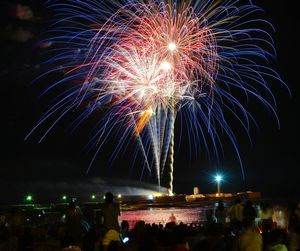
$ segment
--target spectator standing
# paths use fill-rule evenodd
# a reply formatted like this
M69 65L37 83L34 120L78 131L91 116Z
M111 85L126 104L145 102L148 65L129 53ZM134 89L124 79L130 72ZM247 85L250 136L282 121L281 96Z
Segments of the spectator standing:
M116 241L120 242L121 241L120 236L120 229L118 219L119 214L120 216L120 208L118 204L114 203L114 196L111 192L107 192L105 195L105 202L102 208L101 213L103 220L103 237L102 242L103 250L105 251L107 250L109 245L111 241Z
M230 221L231 227L234 233L238 233L242 230L243 212L243 207L242 203L241 198L236 198L235 202L230 209Z
M66 214L65 225L65 245L69 244L73 245L77 245L81 243L84 232L81 222L82 218L83 218L79 206L77 206L76 201L72 199L72 200L69 204Z
M246 221L251 221L255 222L255 218L257 217L257 213L255 208L254 208L251 200L247 200L246 204L243 209L243 220Z
M215 210L215 216L217 223L225 224L226 223L226 219L227 213L226 209L222 200L221 199L218 203L218 205Z

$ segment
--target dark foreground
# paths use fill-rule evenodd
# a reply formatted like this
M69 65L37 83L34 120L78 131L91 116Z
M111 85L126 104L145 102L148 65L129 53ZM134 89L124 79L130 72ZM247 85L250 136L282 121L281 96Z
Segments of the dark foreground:
M168 198L170 199L146 200L119 200L121 207L119 237L117 241L111 241L108 246L103 246L104 229L101 213L101 203L94 202L78 204L71 218L68 203L49 204L45 205L27 204L8 206L2 206L0 216L0 251L45 251L72 250L97 251L104 250L171 251L192 250L217 251L234 250L260 251L283 250L295 251L300 249L300 211L297 203L293 203L284 208L266 200L255 200L251 208L250 218L246 198L242 202L242 218L240 222L234 218L233 211L234 201L225 199L225 206L221 218L217 212L216 205L217 199L185 202L178 198ZM168 218L161 220L161 214Z

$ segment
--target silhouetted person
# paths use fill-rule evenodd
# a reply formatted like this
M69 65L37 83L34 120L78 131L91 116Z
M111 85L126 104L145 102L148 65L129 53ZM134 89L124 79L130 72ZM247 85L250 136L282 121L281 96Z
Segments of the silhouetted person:
M226 217L227 213L226 209L222 200L221 199L218 203L218 205L215 210L215 216L217 223L225 224L226 220Z
M235 202L230 209L230 222L232 230L236 233L240 232L242 228L243 214L243 206L240 198L236 198Z
M81 224L82 216L80 209L76 204L76 202L72 200L69 204L66 214L65 225L65 234L66 242L68 242L71 244L77 244L81 242L84 233L83 228Z
M171 216L169 218L169 222L176 222L176 218L174 214L175 213L171 213Z
M208 210L207 208L205 212L207 223L208 225L212 223L214 223L214 209L212 208L208 208Z
M92 205L87 205L85 209L83 210L83 214L86 221L89 225L89 227L93 227L95 224L96 215L93 209Z
M120 208L118 204L114 203L114 197L112 193L108 191L105 195L105 202L102 208L101 212L103 220L103 233L104 235L102 240L103 250L107 250L109 245L111 241L121 241L120 238L120 232L119 234L120 229L118 219L119 214L120 216Z
M121 222L121 224L120 235L122 240L125 240L123 239L129 236L129 225L128 221L124 220Z
M247 200L246 204L243 209L243 220L251 221L255 222L255 218L257 217L257 213L255 209L252 204L252 201L251 200Z

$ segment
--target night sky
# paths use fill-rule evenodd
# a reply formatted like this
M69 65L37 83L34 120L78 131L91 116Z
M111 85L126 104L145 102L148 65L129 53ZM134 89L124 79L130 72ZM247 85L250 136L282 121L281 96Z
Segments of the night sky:
M49 14L41 1L1 1L1 65L0 69L1 83L1 127L0 190L1 202L18 202L27 193L43 192L41 187L33 185L42 181L48 189L43 196L47 197L50 189L58 182L75 185L79 182L88 184L93 177L99 177L108 183L118 184L118 180L125 180L127 186L140 181L155 184L155 173L151 177L146 173L141 177L141 168L138 164L132 168L130 157L132 150L130 149L109 165L109 157L115 143L114 139L103 148L90 171L86 173L93 154L82 151L88 141L94 124L97 123L97 116L92 117L78 130L71 134L69 116L56 126L54 131L39 145L38 141L42 134L37 133L26 141L23 139L50 105L57 93L51 93L45 96L39 96L47 83L32 82L42 71L41 66L44 50L39 43L43 33L48 28ZM196 157L189 157L188 147L184 141L179 148L177 138L175 149L174 189L176 193L192 193L193 186L198 186L203 193L215 192L216 186L211 179L216 172L222 173L225 177L222 191L261 191L264 196L273 197L300 198L299 176L299 152L298 139L299 93L297 69L298 65L298 43L296 38L298 29L298 14L292 1L257 1L256 3L265 9L265 16L274 26L276 30L273 36L278 55L277 61L273 64L291 90L292 96L285 88L275 81L269 83L277 100L277 113L280 120L280 129L277 125L275 117L260 105L250 102L248 109L255 117L259 127L252 124L251 134L252 145L244 134L240 132L240 126L231 123L237 134L239 141L239 147L246 179L242 178L240 165L229 143L224 139L225 155L218 161L208 161L203 152ZM28 6L33 16L21 17L16 14L18 5ZM166 185L166 176L163 181Z

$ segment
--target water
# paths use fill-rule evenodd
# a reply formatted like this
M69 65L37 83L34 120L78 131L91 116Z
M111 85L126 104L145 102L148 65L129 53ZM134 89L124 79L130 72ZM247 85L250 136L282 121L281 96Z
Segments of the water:
M153 224L151 223L161 224L165 225L168 222L174 221L174 222L178 223L182 222L186 224L203 223L206 221L206 213L209 208L205 207L185 208L178 208L173 207L169 208L150 208L145 210L141 210L123 211L119 218L120 222L126 219L129 223L130 228L134 227L136 222L142 220L147 224Z
M151 208L142 210L138 210L122 211L119 220L120 222L124 220L129 222L130 229L133 228L138 221L143 220L147 224L152 224L152 223L165 225L167 223L173 221L178 224L181 222L188 225L193 224L204 224L207 220L207 213L213 213L214 206L212 206L185 208L178 208L174 207L166 208ZM286 219L285 208L276 206L273 210L272 218L278 227L286 228ZM258 216L262 215L261 214L261 210L257 207ZM262 218L258 217L256 219L256 223L260 222ZM227 217L226 221L229 222L229 218Z

